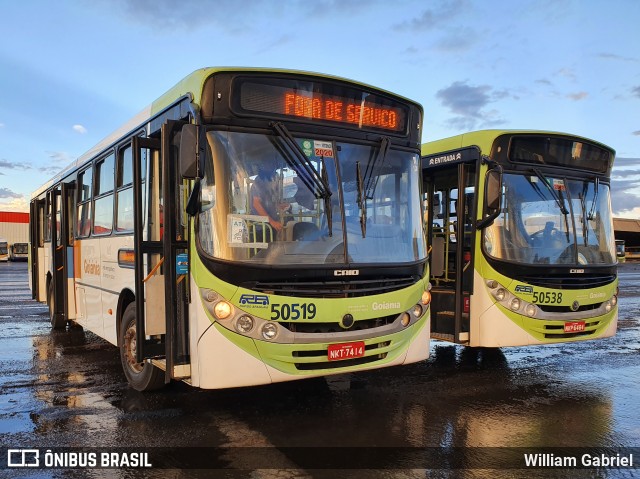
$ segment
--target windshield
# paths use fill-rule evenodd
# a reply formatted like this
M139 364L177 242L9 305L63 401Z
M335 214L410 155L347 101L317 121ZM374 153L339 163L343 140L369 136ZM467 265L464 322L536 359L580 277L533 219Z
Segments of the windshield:
M221 131L210 131L207 135L209 149L202 182L201 209L198 234L201 247L210 256L225 260L275 265L343 264L352 263L406 263L424 259L426 250L421 220L418 186L419 182L418 155L390 149L369 175L369 195L363 203L357 174L359 167L363 175L380 150L380 145L361 145L307 138L294 138L304 155L296 158L292 150L279 136Z
M504 174L502 213L484 232L484 248L486 253L497 259L530 264L572 265L603 264L615 264L615 247L611 211L609 186L596 183L594 179L578 180L547 177L537 173L532 175Z

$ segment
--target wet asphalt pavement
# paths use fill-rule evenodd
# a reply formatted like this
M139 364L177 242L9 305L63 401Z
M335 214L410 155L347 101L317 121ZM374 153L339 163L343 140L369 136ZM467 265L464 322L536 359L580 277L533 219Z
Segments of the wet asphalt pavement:
M574 344L481 351L432 342L430 360L418 364L356 374L234 390L202 391L177 382L158 392L141 394L127 387L116 348L78 327L59 332L50 330L46 306L31 300L25 263L0 263L0 477L120 477L234 477L304 478L415 477L640 477L640 448L640 434L640 264L627 264L620 267L620 314L618 334L612 338ZM7 448L36 448L42 451L148 451L155 466L147 469L119 468L7 468ZM520 454L534 448L562 448L579 455L612 449L636 453L633 467L532 469L500 468L488 471L499 454ZM535 449L560 456L560 449Z

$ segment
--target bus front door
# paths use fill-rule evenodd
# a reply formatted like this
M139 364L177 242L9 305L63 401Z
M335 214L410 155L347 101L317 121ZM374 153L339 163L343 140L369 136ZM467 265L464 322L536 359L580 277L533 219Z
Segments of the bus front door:
M134 234L135 256L137 360L152 359L155 364L165 370L165 383L172 379L186 379L190 377L190 369L188 317L189 289L188 230L181 196L184 192L176 168L181 122L168 121L162 126L160 138L147 138L135 137L133 141L134 167L134 213L135 221Z
M48 193L48 198L53 214L51 232L51 277L47 294L47 301L49 308L51 326L56 329L64 328L70 316L70 294L73 288L69 288L68 279L73 277L73 254L70 250L72 241L71 224L74 185L69 183L62 183Z
M425 170L425 189L427 201L429 223L427 227L430 243L430 280L432 285L431 320L431 338L463 344L468 344L470 331L470 298L473 291L473 261L474 231L476 163L458 163L438 168L436 171Z

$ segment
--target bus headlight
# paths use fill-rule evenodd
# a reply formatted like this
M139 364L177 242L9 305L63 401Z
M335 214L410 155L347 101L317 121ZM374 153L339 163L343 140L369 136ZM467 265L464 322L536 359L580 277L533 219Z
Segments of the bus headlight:
M611 298L611 302L612 306L616 306L617 302L617 300L618 300L616 295L615 295Z
M253 329L254 325L254 321L252 317L247 315L243 315L238 318L235 325L236 330L240 333L244 334L249 333Z
M404 312L402 315L401 319L401 323L403 327L407 327L410 323L411 321L411 317L408 312Z
M517 311L520 309L521 303L519 298L513 298L510 303L510 307L513 311Z
M421 301L423 305L427 305L430 304L431 300L431 293L428 291L424 291L422 294Z
M605 304L605 310L607 313L611 311L612 307L612 305L611 301L607 301Z
M503 288L498 288L494 293L495 298L499 301L501 302L505 299L507 294L505 289Z
M228 318L232 314L233 308L228 302L224 301L220 301L215 305L214 310L214 314L217 319L223 320Z
M261 332L264 339L268 340L272 340L277 336L278 332L278 328L276 324L271 322L268 322L263 325Z
M423 313L423 309L421 305L420 304L416 304L413 308L413 313L415 317L419 318Z
M536 307L532 304L527 304L525 308L525 314L530 317L535 317L536 313Z
M491 289L495 289L498 285L498 282L495 280L491 279L486 281L487 286Z

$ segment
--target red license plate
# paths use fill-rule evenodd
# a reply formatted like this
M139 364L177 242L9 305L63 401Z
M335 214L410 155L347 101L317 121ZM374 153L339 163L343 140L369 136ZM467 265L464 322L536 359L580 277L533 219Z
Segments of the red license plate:
M580 321L576 322L566 322L564 325L564 332L567 333L574 333L581 332L585 331L586 325L585 321Z
M328 361L349 359L363 357L365 353L365 343L363 341L349 343L333 344L328 346Z

